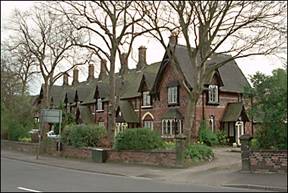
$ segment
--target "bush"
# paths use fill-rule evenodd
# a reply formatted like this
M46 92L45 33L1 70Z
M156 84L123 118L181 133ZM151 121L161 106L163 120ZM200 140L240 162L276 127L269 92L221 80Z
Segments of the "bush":
M199 132L199 141L204 143L208 145L208 146L212 146L218 144L218 140L216 134L211 131L211 130L207 128L205 119L204 121L201 122Z
M116 137L115 141L114 146L113 148L117 150L149 150L153 149L162 148L164 147L164 143L159 134L147 128L129 128L124 131L119 133Z
M216 132L216 134L217 140L220 145L226 145L228 143L227 136L223 130Z
M175 150L176 148L176 143L174 142L164 142L163 147L163 149L168 150Z
M22 137L18 139L20 140L18 141L23 142L30 143L31 141L31 137Z
M7 132L8 136L8 140L18 141L20 139L18 138L29 137L29 133L27 132L31 129L26 127L25 127L19 123L17 122L10 122L8 126Z
M258 150L260 147L260 145L257 139L256 140L255 138L251 140L250 143L250 148L253 150Z
M208 146L204 144L192 144L188 146L185 151L185 158L189 158L196 162L199 161L212 159L214 156L212 149Z
M106 134L106 129L102 127L100 127L96 125L89 125L81 124L79 125L67 125L64 129L61 139L64 144L71 145L75 147L97 147L98 144L101 138L103 138Z
M28 131L32 129L33 127L33 122L31 104L30 98L26 96L11 96L11 104L5 104L1 97L1 135L9 140L19 141L19 138L25 137L29 137L29 135Z

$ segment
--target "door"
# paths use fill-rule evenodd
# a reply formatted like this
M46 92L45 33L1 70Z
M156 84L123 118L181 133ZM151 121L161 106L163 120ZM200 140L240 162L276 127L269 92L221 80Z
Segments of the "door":
M237 145L241 145L240 140L241 139L239 139L241 135L244 135L244 125L243 121L237 121L235 124L236 129L236 133L235 138L236 138L235 140L237 144Z

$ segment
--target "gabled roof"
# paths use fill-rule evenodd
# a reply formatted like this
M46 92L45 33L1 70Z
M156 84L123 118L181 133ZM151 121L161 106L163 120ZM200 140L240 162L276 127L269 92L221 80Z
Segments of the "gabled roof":
M222 122L236 122L240 116L245 120L247 121L249 120L245 110L244 106L242 102L237 102L239 103L228 103L228 104L224 113L222 120Z
M119 106L121 114L121 115L120 119L123 120L128 123L138 123L139 121L139 120L134 110L133 109L132 105L126 100L120 100L119 102Z
M81 105L79 106L80 116L81 120L85 123L94 123L92 114L91 113L89 109L89 107L85 106L81 106Z
M227 63L219 68L218 69L219 74L224 86L220 89L228 92L232 92L243 93L244 89L244 85L250 87L250 85L246 78L236 63L235 60L232 60ZM191 88L195 87L195 80L194 82L195 77L193 77L193 73L190 73L194 71L193 66L191 64L188 52L187 47L182 45L176 45L175 48L175 55L179 63L179 67L189 87ZM228 59L233 57L231 56L222 54L218 54L216 53L212 58L210 62L211 64L216 63L214 64L220 63L227 60ZM158 79L162 76L165 67L168 63L167 56L166 52L162 62L160 69L162 68L162 70L158 71L157 77L158 81L161 79ZM156 81L155 84L157 84ZM156 87L153 88L156 89Z

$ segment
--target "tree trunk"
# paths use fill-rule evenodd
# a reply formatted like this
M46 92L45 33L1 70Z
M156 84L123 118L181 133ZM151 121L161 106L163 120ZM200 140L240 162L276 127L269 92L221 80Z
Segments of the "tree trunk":
M199 98L201 92L199 89L195 89L193 92L192 90L188 98L186 111L185 115L186 113L184 124L184 134L187 136L186 141L186 146L190 144L196 140L198 136L196 125L196 108L197 102Z
M41 106L43 107L41 108L48 108L49 106L49 88L48 79L44 79L44 83L43 94L43 101Z
M114 75L115 68L115 64L116 48L114 52L112 48L111 52L110 65L109 79L110 89L109 101L108 122L108 140L111 142L113 142L113 131L115 127L115 90L115 73Z

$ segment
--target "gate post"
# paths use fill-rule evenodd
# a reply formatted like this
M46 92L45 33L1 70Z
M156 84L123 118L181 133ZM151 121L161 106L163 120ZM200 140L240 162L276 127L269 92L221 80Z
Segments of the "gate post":
M240 136L241 150L241 155L242 167L241 172L250 172L250 159L249 157L250 153L250 149L249 144L250 140L254 137L249 136L251 135L244 135Z
M176 166L179 167L183 167L184 165L185 153L184 155L185 149L185 142L186 136L182 134L175 136L176 140Z

